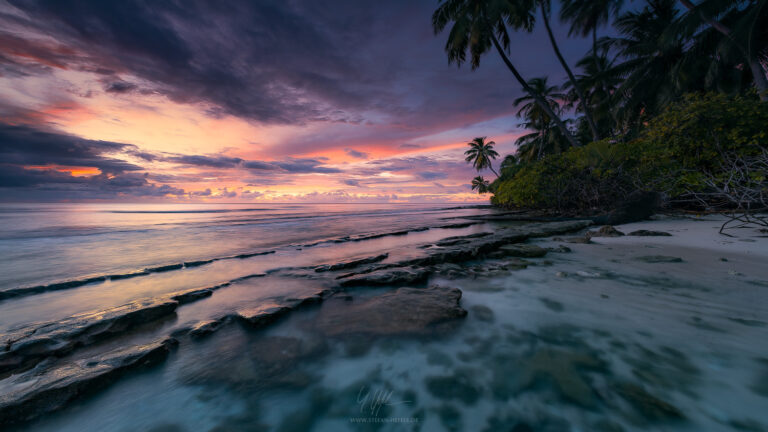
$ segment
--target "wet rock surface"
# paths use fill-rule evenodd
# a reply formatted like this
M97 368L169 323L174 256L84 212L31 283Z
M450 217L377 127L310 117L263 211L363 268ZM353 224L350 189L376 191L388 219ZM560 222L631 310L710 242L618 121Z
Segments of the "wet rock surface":
M458 289L439 286L434 286L427 288L403 288L367 299L350 302L338 302L334 305L327 304L322 308L315 324L317 329L328 336L337 337L356 335L388 336L403 335L425 335L430 334L441 325L466 316L467 312L459 304L462 293Z
M554 238L553 240L558 241L560 241L573 244L591 244L592 242L590 238L591 237L584 236L582 237L567 237L563 238L559 237Z
M404 269L397 269L386 269L378 270L364 275L341 280L340 285L344 287L361 286L399 286L425 283L431 271L422 268Z
M379 262L385 260L389 255L388 253L384 253L376 256L333 264L319 266L315 268L315 272L337 271L357 267L365 264L369 264Z
M423 283L433 270L442 271L442 266L446 264L460 263L489 257L520 256L544 256L548 250L535 245L521 245L526 239L578 231L591 225L591 221L577 220L572 221L537 223L520 227L501 229L492 235L473 235L452 238L447 246L426 249L426 256L382 265L374 265L366 269L339 276L340 286L386 285L399 286ZM459 277L460 271L456 270L452 276Z
M620 237L625 235L624 233L618 230L614 227L610 225L605 225L594 231L589 231L587 234L588 237Z
M668 403L650 394L640 386L628 383L620 383L615 386L615 391L628 402L646 419L653 421L659 420L682 419L683 415L679 409Z
M22 329L4 336L5 351L0 352L0 373L30 367L49 356L59 357L69 353L79 347L89 345L104 339L122 334L128 330L174 313L180 303L169 299L150 299L134 302L111 309L77 315L63 320L29 328Z
M626 235L631 236L672 236L672 234L662 231L646 230L642 229L644 230L639 230L633 231Z
M118 307L79 314L56 322L34 324L2 334L2 343L4 348L0 353L0 377L10 372L31 367L48 357L62 357L80 348L89 346L111 338L118 337L135 328L150 325L155 321L172 316L179 306L203 299L212 295L214 291L230 285L226 283L207 288L190 290L169 294L159 298L138 300Z
M123 374L131 370L153 365L163 361L174 344L172 339L145 345L119 349L102 354L98 357L56 364L42 364L36 368L13 376L0 384L0 424L9 424L18 423L60 409L73 400L107 385Z
M659 255L648 255L646 256L641 256L634 258L638 261L649 263L682 263L683 259L679 257Z
M505 255L514 257L533 258L543 257L547 254L548 250L539 246L527 244L514 244L512 245L505 245L500 248Z

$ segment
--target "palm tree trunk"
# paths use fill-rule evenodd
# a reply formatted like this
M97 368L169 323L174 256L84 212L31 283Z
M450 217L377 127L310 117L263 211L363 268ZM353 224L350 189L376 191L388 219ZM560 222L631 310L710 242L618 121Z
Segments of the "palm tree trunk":
M537 155L536 160L540 160L542 156L544 143L545 141L545 131L542 129L539 133L539 143Z
M742 52L746 59L752 73L755 86L757 88L761 101L768 102L768 80L762 67L757 58L754 58L749 52L742 47L732 38L730 29L726 26L714 19L707 18L701 10L697 11L702 21L710 26L725 36ZM694 11L695 6L690 0L679 0L689 11Z
M758 90L759 96L762 102L768 102L768 80L766 77L765 72L762 66L757 59L751 59L749 63L750 67L753 77L755 85Z
M500 177L498 173L494 170L490 161L489 159L489 161L488 168L495 174L498 179Z
M554 37L544 5L542 5L541 10L544 23L553 49L558 59L565 70L575 90L580 101L592 133L593 139L596 141L600 139L599 133L592 114L591 109L588 105L582 89L578 85L575 77L567 63L563 57Z
M579 147L578 143L567 128L564 123L554 112L549 104L535 91L530 87L512 63L500 45L497 38L493 32L493 28L486 18L486 23L489 29L493 43L505 64L513 74L525 91L533 97L535 101L553 121L573 147Z

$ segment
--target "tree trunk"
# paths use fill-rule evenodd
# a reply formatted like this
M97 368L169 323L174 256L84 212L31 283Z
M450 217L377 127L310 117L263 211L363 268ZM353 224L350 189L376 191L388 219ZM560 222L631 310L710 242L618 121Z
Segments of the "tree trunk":
M749 63L750 67L753 77L756 88L757 87L759 95L761 101L768 102L768 80L766 77L765 72L761 65L757 59L752 59Z
M505 64L513 74L525 91L533 97L535 101L553 121L563 134L572 146L576 147L580 146L567 128L564 123L554 112L549 104L535 91L527 83L509 59L503 49L500 45L493 31L493 27L486 20L491 36L494 45Z
M488 167L496 176L497 178L501 177L499 175L493 168L490 160L489 159Z
M761 101L768 102L768 80L762 67L757 58L754 58L749 51L740 46L731 36L731 31L728 27L717 21L706 17L700 9L698 13L701 20L728 38L744 55L752 73L755 86L757 88ZM688 10L693 12L696 6L690 0L679 0Z
M588 105L587 101L582 90L578 85L575 77L567 63L563 57L554 37L544 5L542 5L541 10L544 23L553 49L558 59L565 70L575 90L583 108L584 112L592 133L593 139L597 142L600 138L599 133L592 114L591 109Z

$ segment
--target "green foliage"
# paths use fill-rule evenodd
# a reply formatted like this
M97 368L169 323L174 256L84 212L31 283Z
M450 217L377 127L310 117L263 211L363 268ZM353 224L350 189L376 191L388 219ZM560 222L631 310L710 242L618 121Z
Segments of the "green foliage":
M722 94L687 95L681 102L672 105L661 114L651 121L640 137L630 143L637 154L633 156L637 159L634 175L637 181L669 194L673 197L681 195L687 190L702 190L704 175L715 174L720 169L724 154L731 153L743 156L759 155L768 142L766 127L768 123L768 104L762 103L754 96L728 97Z
M559 154L549 155L538 161L519 164L515 170L505 169L501 176L490 188L495 191L492 203L504 206L555 209L562 211L579 211L606 208L635 190L657 191L665 194L673 200L682 199L688 194L706 192L705 179L726 175L722 162L725 154L749 157L761 154L768 144L768 104L762 103L754 96L727 97L721 94L694 94L669 107L661 114L649 122L638 138L626 142L603 140Z

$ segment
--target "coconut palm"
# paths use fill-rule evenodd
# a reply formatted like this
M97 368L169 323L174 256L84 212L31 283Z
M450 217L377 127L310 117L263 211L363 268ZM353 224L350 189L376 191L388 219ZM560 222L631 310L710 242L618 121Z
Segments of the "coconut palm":
M539 146L533 159L526 157L525 160L539 159L548 151L555 151L569 147L567 141L562 145L556 145L553 141L564 139L561 134L551 133L554 126L551 118L546 111L540 109L539 105L534 103L530 96L523 96L513 101L513 105L520 108L517 115L527 120L522 126L536 131L521 138L523 142L518 139L518 144L526 143ZM546 77L532 79L527 83L538 92L546 101L551 110L555 112L560 112L561 108L559 101L565 99L566 95L558 92L558 86L549 86Z
M478 177L473 178L471 185L472 185L472 190L477 190L479 194L489 193L490 189L490 183L481 176L476 176Z
M694 36L698 44L714 38L706 33L714 33L720 36L717 51L718 59L734 54L740 57L749 67L754 85L763 101L768 101L768 79L763 65L768 59L768 0L736 1L710 0L703 0L695 4L689 0L679 0L687 11L673 27L674 31L689 36ZM703 25L707 30L700 30Z
M548 154L556 154L565 151L569 146L567 141L560 134L559 129L555 128L547 118L542 120L525 122L519 125L534 131L518 138L515 143L517 146L516 156L520 161L527 162L538 160Z
M564 99L566 95L558 92L558 86L548 86L548 77L537 77L528 81L528 85L536 91L546 102L550 110L546 111L542 109L533 99L529 94L518 98L513 101L514 107L519 107L518 116L530 119L534 119L544 118L551 119L549 111L557 112L560 107L559 101Z
M500 165L500 169L502 172L506 169L514 166L519 162L514 154L509 154L505 156Z
M613 134L618 127L618 121L613 110L614 105L621 95L616 92L623 81L623 77L618 74L614 64L614 60L604 49L597 57L589 54L580 60L576 65L582 72L576 77L576 81L583 92L586 102L581 102L580 97L575 92L570 82L566 82L563 87L566 91L567 108L575 108L576 112L580 112L583 104L590 107L599 130L602 135Z
M674 0L648 0L648 4L642 10L626 12L614 23L621 36L607 40L606 44L617 49L624 61L614 67L614 73L625 78L618 90L623 97L616 109L620 119L630 125L637 125L645 118L655 115L665 106L676 99L683 93L701 89L701 82L696 75L681 73L680 66L685 54L686 40L679 35L669 38L667 30L680 14Z
M570 22L569 36L576 34L585 37L591 34L593 46L593 53L597 53L597 29L602 25L606 24L613 18L617 16L623 4L623 0L562 0L562 6L560 16L563 21Z
M596 141L600 139L600 134L590 107L586 101L585 95L577 80L568 64L565 60L560 50L552 31L549 18L550 10L550 0L540 0L540 8L542 19L555 55L565 71L568 77L570 85L578 99L581 103L579 107L581 109L590 128L593 140Z
M471 148L465 152L466 157L465 160L473 165L476 170L479 171L486 168L490 169L498 178L498 173L493 169L491 161L500 155L494 150L495 142L493 141L485 141L487 137L477 137L466 144Z
M549 114L555 124L575 147L579 145L560 117L554 113L544 99L529 86L510 58L510 37L507 26L515 30L531 31L534 23L533 13L536 6L536 0L441 0L441 4L433 14L432 23L435 34L442 32L452 22L445 48L449 62L460 66L465 60L469 52L472 70L479 67L481 56L493 48L498 52L504 63L527 94Z

